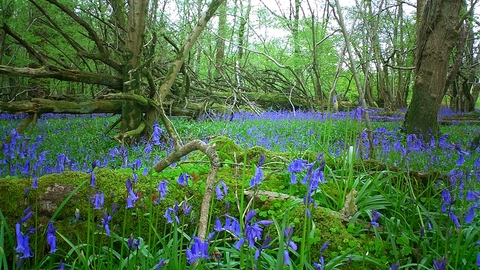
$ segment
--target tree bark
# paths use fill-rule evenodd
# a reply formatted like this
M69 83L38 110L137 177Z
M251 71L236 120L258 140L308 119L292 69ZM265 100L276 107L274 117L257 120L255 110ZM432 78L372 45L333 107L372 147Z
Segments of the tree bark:
M412 100L406 114L404 125L405 129L408 134L421 134L426 141L432 136L438 135L438 114L443 96L450 56L453 49L457 42L458 34L457 26L459 22L460 17L459 13L463 3L461 0L429 0L425 5L418 31L418 42L415 60L415 77Z

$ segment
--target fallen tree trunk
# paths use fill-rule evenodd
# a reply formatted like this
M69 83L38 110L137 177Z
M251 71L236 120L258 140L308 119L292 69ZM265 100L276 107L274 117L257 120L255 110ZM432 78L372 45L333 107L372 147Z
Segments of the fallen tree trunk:
M60 101L45 99L35 98L29 101L4 102L0 102L0 113L36 113L40 114L47 113L61 113L80 114L103 113L113 113L117 114L121 112L123 101L117 100L87 100L78 102L64 101Z

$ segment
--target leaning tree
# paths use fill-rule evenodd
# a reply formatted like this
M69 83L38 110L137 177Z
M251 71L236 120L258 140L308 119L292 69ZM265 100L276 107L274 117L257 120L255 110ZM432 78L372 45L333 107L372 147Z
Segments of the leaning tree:
M0 63L0 74L3 80L3 85L13 77L34 78L35 85L45 78L78 83L81 89L85 85L94 85L101 86L87 99L83 90L81 95L72 96L57 93L52 95L47 88L43 97L20 101L0 102L0 112L29 112L29 117L18 127L23 130L30 122L43 113L113 113L121 115L117 123L122 123L116 138L122 143L136 140L148 130L159 116L175 144L175 150L153 167L157 171L161 171L191 151L199 150L205 153L211 160L211 170L206 182L206 190L202 204L198 234L200 239L205 239L210 204L216 172L220 163L214 147L196 139L184 145L179 140L163 110L164 103L171 102L171 89L188 53L223 0L212 0L205 12L181 46L175 46L167 36L163 35L164 39L176 48L176 54L166 68L159 67L157 55L167 54L158 48L160 43L157 37L162 29L153 27L159 20L155 14L159 9L157 0L150 7L149 0L118 0L100 1L88 4L53 0L29 0L30 4L9 2L2 9L2 20L0 40L0 50L10 57L1 59L9 64ZM28 26L21 33L12 27L22 14L14 4L22 5L30 16ZM29 60L24 66L15 66L10 63L22 63L14 60L17 50L24 50L23 58ZM28 31L37 26L33 34ZM10 48L16 46L15 51ZM30 13L32 6L34 11Z
M55 0L29 0L29 4L10 1L1 10L19 10L16 5L22 5L23 10L32 10L28 19L30 23L20 31L15 29L20 16L26 16L19 12L3 13L1 29L0 50L4 52L15 46L15 51L25 51L23 55L11 52L10 62L4 56L0 66L3 85L14 77L31 78L37 85L41 80L52 79L77 83L76 87L82 90L72 92L80 95L51 94L47 88L47 94L36 98L15 102L0 102L0 112L27 112L31 115L26 121L31 121L43 113L51 112L60 113L114 113L122 115L116 123L121 123L120 131L115 138L123 142L135 139L147 132L156 118L160 116L171 136L176 138L162 110L163 105L172 101L171 89L189 51L207 24L223 1L215 0L210 3L207 9L183 44L176 46L177 50L170 62L157 56L168 55L165 43L171 46L167 41L161 42L158 37L171 41L159 26L162 19L156 16L156 12L163 7L158 7L158 0L151 3L147 0L112 0L93 4L68 2ZM92 85L98 86L91 94L84 90ZM29 62L13 61L16 57L28 58ZM11 63L21 63L18 67Z

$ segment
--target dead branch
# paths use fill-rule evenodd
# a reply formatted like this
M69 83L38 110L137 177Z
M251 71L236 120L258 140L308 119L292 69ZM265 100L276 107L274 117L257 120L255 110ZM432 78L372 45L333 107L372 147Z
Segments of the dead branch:
M196 150L199 150L209 157L211 166L206 182L205 193L203 197L200 214L198 234L199 239L205 242L210 209L210 204L213 193L215 180L217 172L220 167L220 161L214 145L209 145L200 140L194 140L177 149L153 166L153 167L156 172L160 172L175 162L177 162L184 156Z

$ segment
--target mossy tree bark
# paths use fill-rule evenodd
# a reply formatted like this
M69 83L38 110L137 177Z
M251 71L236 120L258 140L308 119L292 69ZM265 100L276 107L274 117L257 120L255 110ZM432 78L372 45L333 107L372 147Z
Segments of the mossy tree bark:
M415 77L412 100L408 108L405 118L404 126L407 133L412 134L420 134L427 140L432 136L438 135L438 114L443 97L450 57L453 49L457 42L459 30L460 10L463 4L462 0L430 0L425 3L418 30L418 42L415 60Z

